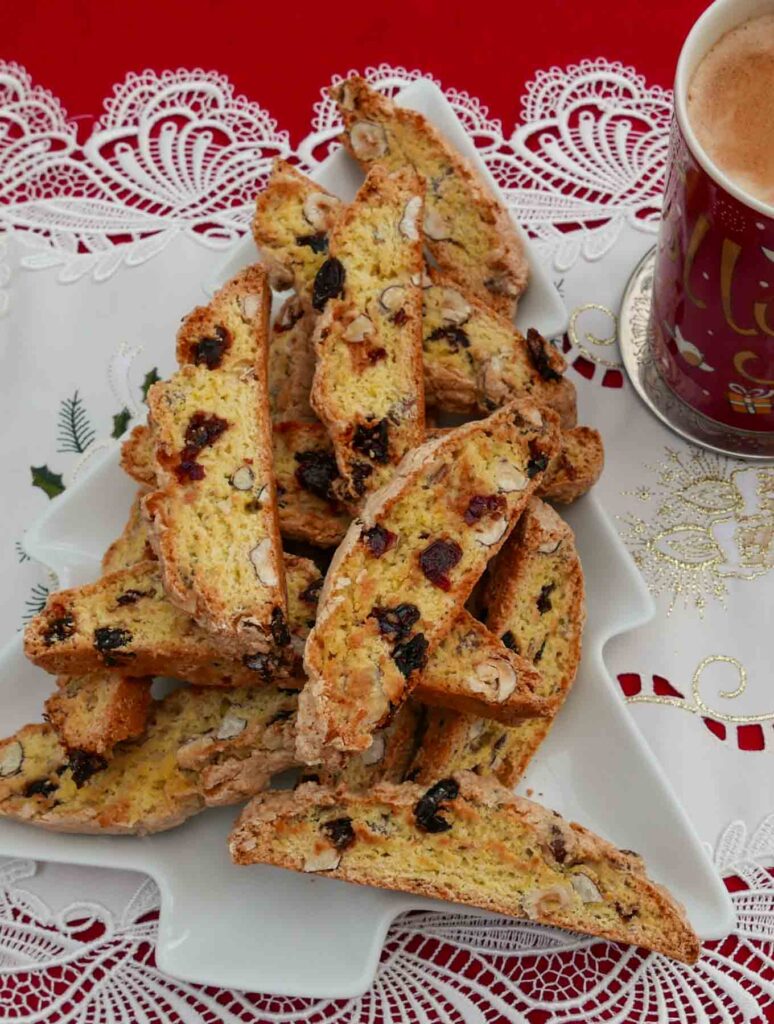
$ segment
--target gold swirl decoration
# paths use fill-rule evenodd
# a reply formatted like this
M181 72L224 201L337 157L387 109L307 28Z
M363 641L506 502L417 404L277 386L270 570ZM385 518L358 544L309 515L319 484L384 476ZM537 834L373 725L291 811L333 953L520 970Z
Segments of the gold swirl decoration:
M736 673L735 683L731 689L719 690L718 699L727 700L734 700L742 696L747 690L748 678L746 669L738 659L727 655L716 654L705 657L699 664L692 676L690 700L682 697L664 696L656 694L637 694L627 698L627 703L633 704L638 703L658 704L673 707L729 724L757 724L774 721L774 711L756 714L736 714L722 710L707 702L701 692L702 678L710 666L720 664L732 667Z
M703 614L709 600L726 601L728 579L755 580L774 568L774 466L743 466L722 456L696 449L680 452L667 448L665 460L656 465L645 465L643 477L652 481L624 494L637 498L648 509L642 514L620 515L623 537L654 595L668 594L670 598L669 614L679 601Z
M609 349L615 345L617 350L618 328L618 318L608 307L597 303L586 303L574 309L569 320L567 335L573 347L591 362L602 367L619 370L623 365L619 359L610 359L594 350L600 348ZM589 321L599 321L599 313L607 322L605 328L607 333L601 334L599 327L591 328Z

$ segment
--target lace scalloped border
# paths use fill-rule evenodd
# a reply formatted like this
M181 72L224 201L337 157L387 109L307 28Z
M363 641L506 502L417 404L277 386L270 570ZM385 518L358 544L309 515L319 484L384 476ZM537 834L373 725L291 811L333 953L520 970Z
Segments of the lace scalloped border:
M255 194L264 185L275 157L295 157L304 167L312 167L328 152L342 123L325 89L314 110L311 132L293 152L288 136L262 106L238 94L225 76L199 69L129 74L114 90L85 142L79 143L76 127L54 94L35 83L19 64L0 62L0 226L13 231L24 247L21 264L28 269L56 268L63 284L91 275L97 282L154 257L181 233L213 249L224 249L248 232ZM614 245L625 223L653 232L658 221L671 109L670 93L650 86L631 68L602 59L537 73L524 95L521 121L508 133L476 98L455 89L445 93L500 185L513 214L538 241L559 270L566 270L581 256L598 260ZM364 71L376 87L390 95L425 74L383 64Z
M363 1024L511 1020L554 1024L620 1022L752 1024L774 1003L774 874L765 865L774 863L774 813L750 833L740 820L727 826L714 852L715 867L728 881L738 918L735 934L722 942L705 943L699 964L689 967L643 951L578 937L529 922L484 919L464 914L413 913L399 918L389 933L374 986L361 998L338 1001L291 999L227 991L180 982L158 972L153 957L157 923L158 890L148 879L119 915L91 903L76 903L55 914L23 885L36 869L32 861L9 861L0 870L0 1001L6 1022L37 1024L55 1019L62 1024L90 1021L186 1020L187 1024L281 1022L293 1020L313 1024Z

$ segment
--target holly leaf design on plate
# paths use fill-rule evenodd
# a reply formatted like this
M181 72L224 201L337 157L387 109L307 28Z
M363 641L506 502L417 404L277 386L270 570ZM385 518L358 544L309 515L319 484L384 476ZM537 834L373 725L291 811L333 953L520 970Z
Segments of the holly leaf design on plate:
M160 380L157 367L154 367L146 373L141 388L143 396L143 400L147 402L148 391L152 385Z
M38 467L30 466L32 477L32 485L39 488L45 492L49 498L54 498L63 492L65 488L61 474L53 473L46 464Z
M120 438L126 430L131 419L131 414L128 408L124 407L121 411L113 416L113 421L112 438Z

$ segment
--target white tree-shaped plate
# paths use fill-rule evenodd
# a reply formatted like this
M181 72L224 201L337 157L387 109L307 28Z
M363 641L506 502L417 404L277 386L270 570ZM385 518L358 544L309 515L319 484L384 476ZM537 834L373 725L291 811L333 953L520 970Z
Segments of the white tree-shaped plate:
M49 833L16 822L0 821L0 854L148 872L158 882L161 898L157 959L160 969L190 981L277 994L329 998L352 996L366 991L373 979L385 934L393 918L407 909L450 909L442 903L264 867L236 868L229 860L225 841L236 811L227 807L203 813L176 830L149 837L73 836ZM605 667L602 650L610 638L646 622L653 614L652 602L639 575L594 495L584 498L565 513L575 533L586 576L588 613L582 664L571 696L519 789L645 857L653 877L667 885L684 903L695 927L704 939L726 936L735 920L728 895L662 772L630 718ZM119 467L117 443L27 531L26 549L58 574L62 587L97 577L102 553L122 528L135 488ZM39 720L42 702L51 690L52 680L24 660L19 637L0 655L0 734L7 735L25 722ZM449 137L476 160L475 150L439 90L424 80L408 87L401 98L429 115ZM531 322L551 335L563 325L553 287L533 259ZM320 169L318 179L345 197L357 186L357 178L343 153L337 151ZM228 273L256 256L245 242L229 264Z

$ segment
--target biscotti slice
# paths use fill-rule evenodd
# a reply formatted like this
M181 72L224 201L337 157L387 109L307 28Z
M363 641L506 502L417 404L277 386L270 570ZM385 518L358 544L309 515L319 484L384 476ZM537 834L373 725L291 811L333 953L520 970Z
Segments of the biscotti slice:
M390 176L382 167L375 167L332 231L328 256L315 277L312 302L322 313L315 328L316 366L310 402L330 434L342 479L341 496L354 503L386 482L405 453L424 440L424 386L421 341L422 303L420 282L423 266L421 232L423 189L417 176L407 169Z
M140 490L132 505L127 522L120 536L112 543L103 556L102 565L103 572L107 574L133 565L140 561L151 560L155 558L149 537L147 524L142 514L141 501L147 491Z
M595 429L583 426L579 426L563 432L560 449L548 468L538 493L542 498L557 503L565 504L573 502L590 490L598 480L604 467L604 448L600 433Z
M510 650L480 622L463 611L430 656L413 693L414 698L426 704L455 708L509 724L526 719L550 716L554 711L554 702L539 693L541 686L540 674L533 664ZM399 623L401 605L391 613L393 621Z
M32 662L50 673L74 676L116 667L134 675L167 676L211 686L261 685L271 679L300 676L300 657L314 617L322 577L312 561L295 556L285 555L288 590L288 644L281 646L282 657L258 652L232 659L217 640L165 597L158 561L146 561L106 576L96 582L50 595L45 609L28 624L25 633L25 653Z
M121 446L120 465L126 473L145 488L154 488L156 484L155 451L152 432L147 423L136 424Z
M585 612L583 573L571 529L550 506L537 499L532 499L508 543L491 565L484 595L489 629L501 638L505 644L540 669L538 692L553 701L557 711L564 701L575 679L580 660ZM535 751L548 733L552 717L524 722L509 729L499 750L501 778L512 784L523 774Z
M232 655L275 651L286 619L285 583L276 502L276 490L271 449L271 432L265 388L265 374L252 377L187 364L167 382L155 383L148 395L156 445L156 466L159 489L143 499L143 510L151 525L151 540L161 565L165 589L170 600L212 632Z
M265 189L258 195L253 223L253 235L267 269L272 287L280 291L293 287L302 299L311 300L311 283L327 256L330 230L342 206L339 200L314 183L284 160L277 160Z
M183 319L177 334L176 355L181 367L187 364L242 374L253 371L260 382L266 382L267 332L271 301L265 269L259 265L252 265L242 270L217 291L208 305L197 307Z
M310 305L294 294L283 303L271 327L268 368L269 398L272 417L275 421L296 420L318 422L309 400L315 366L315 354L313 342L313 331L315 315Z
M172 828L210 804L235 803L265 787L272 775L293 765L293 725L296 697L269 686L258 689L208 691L184 687L152 705L145 736L116 745L111 761L93 753L66 750L50 725L28 725L0 745L0 815L58 831L144 834Z
M558 445L556 415L526 402L514 402L485 419L465 425L412 451L403 461L391 483L371 496L336 552L324 585L316 624L307 641L304 660L308 679L299 704L299 751L301 760L314 764L327 748L353 752L369 748L373 731L386 722L417 682L429 656L453 625L480 574L506 538Z
M509 727L493 719L438 706L431 706L426 709L424 733L413 760L406 772L405 779L426 786L442 778L460 771L471 771L480 776L493 776L510 788L515 781L513 767L509 758L508 742L518 727Z
M242 813L229 840L231 855L237 864L265 863L305 872L324 872L328 877L443 899L649 949L687 963L697 961L700 945L681 907L666 889L649 880L641 857L621 850L577 824L567 822L556 813L517 796L494 781L463 772L438 782L428 790L418 785L381 783L366 793L332 789L308 783L291 792L265 792L254 799Z
M569 428L576 424L576 398L574 385L564 376L566 365L562 355L534 329L529 330L526 338L515 329L512 322L468 290L447 277L431 271L430 283L424 288L423 345L426 397L427 403L447 412L470 414L481 411L488 412L517 397L526 397L554 409L559 414L562 427Z
M370 87L361 77L351 77L329 90L342 113L345 129L342 140L350 152L366 170L378 163L392 170L411 165L427 182L427 191L424 230L426 244L440 269L459 284L469 289L506 316L513 317L517 300L527 285L528 265L521 242L507 210L480 175L420 113L399 106Z
M78 677L63 677L57 681L57 689L45 703L46 716L65 748L109 757L117 743L140 736L145 730L151 703L151 679L129 677L116 672L102 671Z
M340 479L332 444L325 428L318 422L285 421L273 423L273 456L277 484L279 521L283 537L304 541L322 547L332 547L340 543L352 518L336 496L335 485Z

